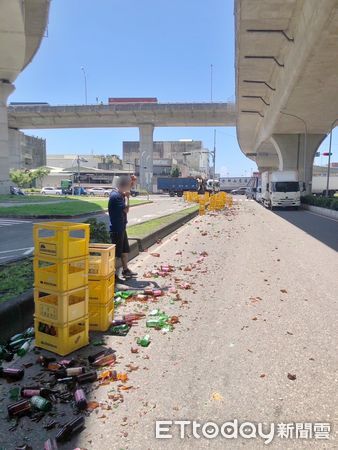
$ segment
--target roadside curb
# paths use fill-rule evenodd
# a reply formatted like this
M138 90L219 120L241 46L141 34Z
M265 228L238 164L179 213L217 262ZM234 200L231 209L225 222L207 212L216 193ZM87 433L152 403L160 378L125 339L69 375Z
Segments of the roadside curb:
M2 325L0 328L0 340L4 340L30 326L33 322L34 306L34 298L33 289L30 289L17 297L0 304L0 322ZM159 240L170 234L185 224L198 215L198 209L172 222L142 238L136 238L134 237L129 239L130 251L130 260L132 260L142 252L154 244ZM10 262L14 262L29 258L25 257Z
M326 208L315 206L313 205L303 204L302 203L301 208L325 217L333 219L338 220L338 211L333 210Z
M0 340L6 340L11 336L29 327L33 323L34 303L33 288L12 299L13 300L6 301L0 304L0 321L1 325L0 334Z
M22 220L26 219L28 220L37 219L35 220L44 219L70 219L86 217L99 215L108 212L108 209L101 209L103 210L84 213L73 215L30 215L32 216L24 215L10 215L2 216L1 214L0 218L18 219ZM130 205L130 208L141 206L148 204L153 203L152 201L145 201L144 203L138 204Z

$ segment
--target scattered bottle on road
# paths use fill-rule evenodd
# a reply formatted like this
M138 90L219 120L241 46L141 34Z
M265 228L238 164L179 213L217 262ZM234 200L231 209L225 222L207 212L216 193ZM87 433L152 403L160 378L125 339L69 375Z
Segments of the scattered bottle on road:
M80 416L71 421L64 425L61 430L57 433L56 438L56 442L61 442L69 440L74 434L82 430L85 422L84 417Z
M30 400L33 407L41 411L47 412L51 410L52 406L51 402L44 398L38 395L31 397L31 400Z
M96 367L105 366L111 365L115 363L116 359L116 358L115 354L111 353L111 354L101 356L95 360L92 364L92 365Z
M137 344L143 347L148 347L150 343L150 336L148 335L143 336L145 337L139 338L137 340Z
M78 388L78 389L75 390L74 397L76 406L79 410L83 410L86 409L87 405L87 400L84 392L83 389Z
M10 381L18 381L22 379L24 375L24 369L18 368L9 367L5 368L0 367L0 377L5 378Z
M95 372L86 372L88 373L81 374L77 376L76 381L81 384L92 382L95 382L97 379L97 373Z
M57 441L56 443L55 439L48 439L44 444L44 450L58 450Z
M20 401L10 404L7 408L9 417L19 417L23 416L27 414L31 411L31 404L29 400L20 400Z
M109 330L109 331L111 335L120 336L126 336L128 333L130 329L130 326L126 324L122 324L124 325L111 326Z

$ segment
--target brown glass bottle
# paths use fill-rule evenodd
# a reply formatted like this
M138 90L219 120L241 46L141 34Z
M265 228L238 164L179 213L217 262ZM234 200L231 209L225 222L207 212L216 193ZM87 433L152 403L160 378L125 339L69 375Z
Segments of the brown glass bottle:
M116 358L115 354L107 354L109 355L105 355L98 358L92 363L92 365L97 367L102 366L110 365L116 362Z
M76 379L78 383L82 384L84 383L93 382L97 380L97 373L95 372L88 372L86 373L85 373L78 375Z
M8 414L11 417L18 417L23 416L27 414L31 411L31 404L29 400L21 400L19 401L11 404L7 406Z
M56 441L58 442L62 442L67 440L71 438L72 435L78 432L84 427L84 423L85 423L84 417L80 416L71 421L64 425L61 430L57 433L56 437Z
M95 354L91 355L88 356L88 359L89 363L92 363L97 359L102 356L114 353L116 353L116 351L111 348L110 348L103 350Z
M14 381L18 381L22 379L24 375L24 369L15 368L11 367L4 368L0 367L0 377L6 378L7 380Z

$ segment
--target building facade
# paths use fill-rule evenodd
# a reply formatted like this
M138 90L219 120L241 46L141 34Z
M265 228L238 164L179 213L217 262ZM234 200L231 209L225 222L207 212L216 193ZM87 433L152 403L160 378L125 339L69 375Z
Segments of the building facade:
M10 169L25 169L29 170L44 166L46 166L46 140L44 139L24 134L23 132L9 128L9 165Z
M203 141L183 140L181 141L155 141L153 148L153 173L154 177L153 184L156 185L156 178L162 176L170 176L172 169L178 167L183 177L194 176L201 176L209 177L209 151L203 147ZM123 160L124 168L136 173L138 176L140 171L140 146L138 141L125 141L123 144Z
M88 155L66 154L47 154L47 165L53 167L58 167L64 169L71 168L72 166L76 166L76 159L79 157L86 161L85 165L88 167L105 170L123 170L123 165L122 160L119 156L115 155Z

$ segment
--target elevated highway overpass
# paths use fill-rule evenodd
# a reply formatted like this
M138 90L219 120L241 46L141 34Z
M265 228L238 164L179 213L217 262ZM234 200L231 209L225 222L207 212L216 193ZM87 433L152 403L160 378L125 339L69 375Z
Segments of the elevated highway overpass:
M337 66L338 44L338 0L235 0L236 58L236 98L238 114L237 125L237 135L241 149L247 156L256 161L260 170L269 169L299 169L301 180L306 181L306 188L309 193L312 174L313 159L316 151L338 117L338 75Z
M140 134L140 184L143 188L151 184L153 169L153 135L155 127L195 127L236 126L236 112L235 105L228 103L157 103L153 104L143 103L127 103L129 104L51 106L47 105L25 106L12 106L8 107L9 127L16 129L45 129L123 127L138 127Z

